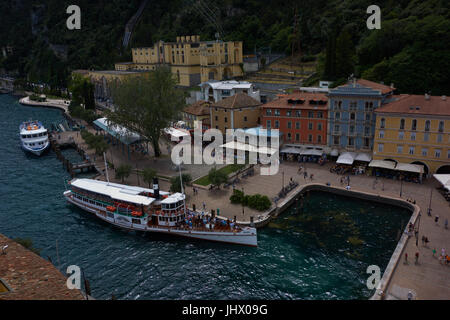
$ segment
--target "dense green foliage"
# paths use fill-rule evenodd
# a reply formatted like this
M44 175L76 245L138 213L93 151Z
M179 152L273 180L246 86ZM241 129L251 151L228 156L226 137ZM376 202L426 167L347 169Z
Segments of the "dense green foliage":
M115 170L115 178L117 179L121 179L121 183L125 183L125 179L129 177L131 173L132 169L130 165L126 164L122 164L117 168Z
M245 195L244 192L237 189L236 188L230 198L231 203L236 204L242 204L243 206L247 206L251 208L259 211L263 211L267 210L271 207L271 203L270 199L266 196L260 195L261 194L249 195Z
M68 108L70 115L75 118L82 119L89 123L91 123L97 119L98 117L93 110L88 110L84 108L79 105L77 105L73 102L72 101Z
M185 103L184 94L181 90L176 89L176 81L168 67L159 67L154 71L150 72L149 77L134 77L118 82L112 84L112 94L116 107L114 112L106 110L105 114L110 121L117 124L122 125L138 133L149 140L152 144L156 158L160 156L160 150L159 141L163 129L168 127L172 121L176 120Z
M170 188L170 192L174 192L173 193L177 192L181 192L181 184L179 175L175 176L170 179L171 184ZM183 188L185 188L185 186L190 184L192 180L192 178L190 174L182 174Z
M220 185L227 182L228 181L228 177L227 173L223 170L218 170L214 167L209 171L208 175L208 179L213 186L216 186L220 188Z
M73 74L70 81L69 85L69 89L72 95L72 101L77 105L83 105L85 109L95 110L94 85L87 78L82 76L79 74Z
M382 17L381 30L367 30L367 6L374 4L372 0L170 0L164 1L152 0L145 10L131 40L130 46L149 46L159 40L174 41L176 36L199 34L203 40L213 40L219 24L224 40L244 40L244 52L251 53L270 47L273 52L291 53L292 44L300 44L303 57L321 53L318 61L322 61L320 73L334 79L347 78L351 73L377 81L392 82L403 93L423 93L430 90L434 94L450 94L448 69L450 61L450 2L446 0L380 0L375 3L381 7ZM0 69L17 70L24 78L27 74L30 80L47 82L54 86L65 85L70 71L76 69L113 69L114 62L131 60L130 50L120 47L126 23L137 10L141 1L137 0L17 0L0 2L0 48L6 45L14 46L14 54L5 59L0 57ZM65 10L69 4L78 4L82 11L82 30L70 31L65 27L67 16ZM59 58L50 44L67 46L67 59ZM298 14L298 30L296 39L293 30L296 7ZM31 34L32 24L36 34Z
M148 183L149 190L151 188L151 184L154 178L156 177L157 173L154 169L150 168L145 168L142 172L142 174L144 182Z
M81 130L81 135L84 141L88 144L89 148L95 149L97 155L101 155L108 150L109 146L105 141L102 135L95 135L86 130Z

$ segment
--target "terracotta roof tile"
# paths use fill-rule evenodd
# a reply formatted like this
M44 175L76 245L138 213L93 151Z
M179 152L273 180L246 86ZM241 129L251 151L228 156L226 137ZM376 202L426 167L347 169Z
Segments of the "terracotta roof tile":
M212 104L211 107L215 107L231 109L243 108L248 107L252 107L261 105L262 104L255 99L244 93L238 93L233 96L224 99Z
M381 91L382 94L386 94L395 90L395 88L382 84L368 80L364 79L358 79L356 82L362 86L371 88L372 89L376 90Z
M395 100L375 110L376 113L393 113L414 114L433 115L450 116L450 102L449 98L445 97L445 101L442 96L429 96L429 99L427 100L424 95L411 95L406 94L402 95L398 95L393 97Z
M279 96L279 98L263 105L262 108L267 108L290 109L321 109L326 110L328 103L328 97L323 93L300 92L296 92L291 94ZM289 100L302 100L306 101L302 104L298 104L290 103ZM321 105L317 104L311 104L310 101L312 100L319 101L323 101L326 103Z
M199 116L204 115L208 115L209 113L209 107L211 104L211 102L209 102L202 100L200 100L190 105L185 107L183 111L187 113Z
M67 288L66 282L66 278L53 264L37 255L16 242L0 234L0 246L9 245L4 255L0 253L0 276L5 283L10 287L11 291L6 293L0 294L0 300L83 300L84 298L80 291L76 289L71 290Z

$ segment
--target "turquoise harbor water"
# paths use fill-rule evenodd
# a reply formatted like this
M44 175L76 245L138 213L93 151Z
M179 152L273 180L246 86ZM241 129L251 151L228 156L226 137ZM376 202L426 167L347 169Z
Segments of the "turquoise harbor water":
M26 155L19 147L18 127L21 121L32 118L41 120L46 126L63 118L59 110L19 106L16 99L2 94L0 98L0 220L0 233L10 237L32 238L34 247L41 249L41 257L50 257L55 265L64 272L68 265L79 265L90 282L93 296L98 299L109 299L113 293L118 299L367 299L374 293L365 287L367 276L365 272L368 265L378 265L384 270L396 245L397 237L409 219L409 213L405 210L322 193L311 193L306 199L303 213L297 215L295 205L258 234L259 247L253 248L194 241L166 236L145 235L124 231L108 225L65 203L63 197L64 181L70 178L52 152L40 158Z

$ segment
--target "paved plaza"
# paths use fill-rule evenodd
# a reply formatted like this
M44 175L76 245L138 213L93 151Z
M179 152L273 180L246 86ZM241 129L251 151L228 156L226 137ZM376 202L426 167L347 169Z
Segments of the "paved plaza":
M404 182L401 187L400 181L379 178L376 183L374 177L363 175L350 175L350 182L351 190L399 198L402 187L402 199L414 199L421 210L420 223L415 224L419 227L418 246L414 237L409 239L391 279L386 295L386 299L406 299L402 292L413 291L417 299L450 299L450 266L442 263L438 258L443 247L448 254L450 247L450 230L444 228L444 221L450 218L450 205L436 189L440 184L432 178L427 179L421 184ZM340 183L342 176L330 172L331 162L322 166L310 163L301 164L308 173L307 179L297 172L300 164L286 161L281 164L278 174L273 176L260 176L258 166L253 177L241 178L241 182L235 185L236 189L244 190L245 194L258 194L266 195L272 200L281 189L283 184L287 185L291 178L301 185L312 183L329 183L334 187L346 187ZM220 209L220 215L232 219L235 215L238 221L249 221L252 215L256 221L262 213L240 205L231 204L229 198L232 193L232 187L212 190L198 189L198 194L194 195L192 187L186 187L187 203L190 208L194 203L200 211L204 202L208 211ZM164 155L156 161L149 155L145 156L135 153L131 153L129 162L126 150L119 146L110 148L106 157L116 165L123 163L128 163L140 169L149 167L156 169L161 176L172 176L178 174L177 169L173 168L166 144L162 139L161 146ZM182 173L190 173L194 180L199 177L208 173L212 166L202 165L186 165ZM147 186L134 171L126 180L126 184ZM77 133L65 133L72 135L77 144L84 149L88 148ZM169 190L170 182L160 179L160 189ZM432 218L426 214L429 205L431 190L433 190L431 206L432 210ZM99 168L104 168L102 157L96 156L96 162ZM422 236L426 236L430 241L427 246L423 246L421 240ZM415 264L414 260L415 253L419 251L419 263ZM405 265L403 257L408 252L409 263ZM114 181L114 170L109 170L110 180ZM88 150L88 154L93 158L94 150ZM434 217L439 215L439 222L435 224ZM313 173L313 181L308 177ZM432 255L435 248L436 254Z

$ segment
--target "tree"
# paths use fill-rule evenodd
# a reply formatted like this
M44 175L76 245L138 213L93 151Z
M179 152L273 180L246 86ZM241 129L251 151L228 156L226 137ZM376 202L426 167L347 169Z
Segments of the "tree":
M94 148L97 155L102 155L108 150L109 146L105 141L102 136L98 135L100 136L96 136L96 140L94 143Z
M72 76L69 86L69 90L72 94L72 99L76 106L77 105L84 104L84 108L88 110L94 110L95 108L94 89L94 85L86 78L80 74L74 73Z
M209 172L208 177L211 184L220 188L220 185L228 181L228 177L226 173L220 170L217 170L214 166Z
M120 165L116 170L116 176L115 174L116 179L121 179L122 183L124 183L125 179L129 177L131 173L131 166L126 164L124 165Z
M160 157L160 153L159 141L162 130L170 125L171 121L176 120L185 103L184 94L182 90L176 88L176 81L171 72L170 68L163 66L151 72L148 76L134 77L112 83L112 94L116 108L114 112L110 111L105 112L108 119L116 123L136 132L149 139L152 144L156 157Z
M170 191L173 192L181 192L181 184L179 175L178 175L171 178L171 184ZM186 185L189 185L192 180L192 177L188 174L182 174L183 186L184 189Z
M350 33L344 29L340 34L336 41L336 78L343 78L347 79L354 71L355 61L355 47L352 41Z
M334 34L331 34L328 40L326 49L325 62L324 77L328 80L335 80L336 72L336 39Z
M154 177L156 177L156 172L155 170L150 168L147 168L142 171L142 174L144 182L148 183L149 189L151 188L150 186L152 182Z

